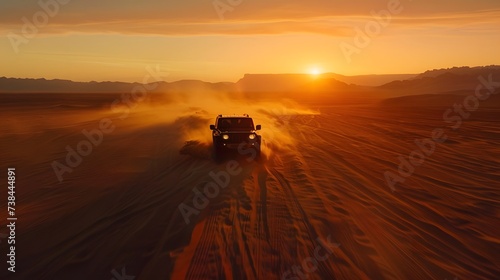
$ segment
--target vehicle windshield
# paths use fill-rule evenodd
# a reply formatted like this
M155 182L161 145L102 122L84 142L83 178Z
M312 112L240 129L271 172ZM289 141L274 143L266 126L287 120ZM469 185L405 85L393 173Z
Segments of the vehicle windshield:
M218 129L223 131L232 130L239 130L243 131L254 130L254 127L253 122L251 118L220 118L218 122Z

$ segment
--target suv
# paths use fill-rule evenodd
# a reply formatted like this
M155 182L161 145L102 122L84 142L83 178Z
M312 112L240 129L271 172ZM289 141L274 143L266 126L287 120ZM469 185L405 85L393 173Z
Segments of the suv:
M237 150L241 153L246 153L245 150L254 149L256 157L260 156L261 138L256 132L261 129L261 125L254 126L253 119L247 114L243 115L218 115L215 121L215 125L209 125L212 132L214 150L216 159L218 158L227 150Z

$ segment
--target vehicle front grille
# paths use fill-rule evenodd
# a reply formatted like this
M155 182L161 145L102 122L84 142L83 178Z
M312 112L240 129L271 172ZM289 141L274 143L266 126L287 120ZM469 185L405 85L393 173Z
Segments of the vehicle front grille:
M249 133L231 133L227 135L229 135L229 139L225 141L227 141L229 143L235 143L248 142L249 140L248 135L249 137Z

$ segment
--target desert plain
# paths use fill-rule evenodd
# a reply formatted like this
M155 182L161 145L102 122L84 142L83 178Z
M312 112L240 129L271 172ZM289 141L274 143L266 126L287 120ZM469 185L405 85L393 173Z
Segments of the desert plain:
M331 92L322 89L339 86L336 82L323 81L319 91L313 84L292 92L223 92L198 88L189 92L150 93L125 104L122 93L6 92L0 93L0 142L3 174L8 167L16 167L16 275L0 270L3 279L127 279L498 279L500 272L499 206L500 196L500 96L494 88L484 100L474 99L475 84L444 92L449 76L422 81L426 88L409 81L402 90L398 82L380 87L342 87ZM262 128L262 156L258 159L249 154L230 153L222 162L213 160L210 126L218 114L237 114L248 113ZM5 230L7 212L0 211L0 226ZM6 187L2 187L2 210L6 205ZM9 246L4 238L0 244L2 254ZM0 257L5 267L6 255Z

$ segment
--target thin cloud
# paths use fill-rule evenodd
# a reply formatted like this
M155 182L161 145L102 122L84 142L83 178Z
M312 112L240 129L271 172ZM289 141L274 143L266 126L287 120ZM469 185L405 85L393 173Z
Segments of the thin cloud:
M257 4L244 1L232 11L224 21L219 20L211 2L201 2L190 8L184 5L176 6L172 9L167 6L164 1L145 1L155 5L138 6L127 1L123 2L123 6L112 12L95 11L94 6L80 2L75 6L61 7L59 14L49 20L49 24L38 29L38 36L79 33L88 34L106 34L172 36L235 35L267 35L297 33L308 33L339 37L352 36L352 27L361 26L374 19L369 10L364 13L355 10L353 4L329 4L325 7L319 7L318 3L327 4L324 0L312 1L306 5L297 1L277 1L279 5L268 5L267 9L256 12L256 7L262 7L262 3ZM392 16L391 28L414 29L430 28L434 26L445 26L473 25L484 24L492 26L500 26L500 9L495 9L464 12L418 13L406 7L401 14ZM11 32L19 33L24 23L19 18L19 13L22 9L17 8L16 12L0 19L0 33L7 34ZM33 10L33 6L24 10L28 16ZM344 9L333 9L335 5ZM137 9L133 13L129 10L133 8Z

